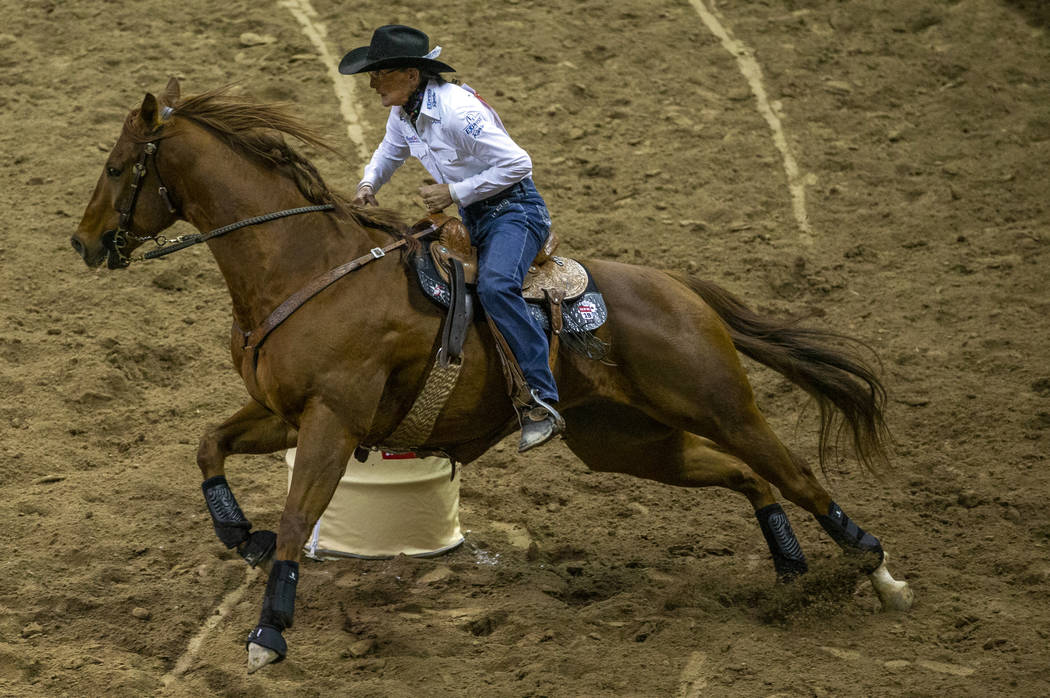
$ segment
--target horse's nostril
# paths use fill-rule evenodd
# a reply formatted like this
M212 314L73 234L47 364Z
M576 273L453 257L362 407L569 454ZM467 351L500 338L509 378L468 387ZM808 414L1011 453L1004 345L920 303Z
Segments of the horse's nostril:
M71 238L71 244L74 249L79 255L83 257L85 250L84 246L75 236Z

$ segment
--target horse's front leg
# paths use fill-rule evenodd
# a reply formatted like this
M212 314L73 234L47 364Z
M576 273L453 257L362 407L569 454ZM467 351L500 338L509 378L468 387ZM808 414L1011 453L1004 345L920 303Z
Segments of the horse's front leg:
M201 440L197 457L197 462L203 477L202 489L217 537L229 548L235 548L252 567L270 560L276 543L276 535L270 531L251 531L251 524L240 508L225 476L224 463L227 456L239 453L269 453L294 446L296 442L296 430L253 399L222 424L207 430Z
M280 661L286 656L287 646L282 634L284 629L292 626L301 555L309 533L330 502L357 443L333 411L318 401L308 407L301 418L294 469L278 533L275 558L270 573L258 624L247 640L249 674L270 663Z

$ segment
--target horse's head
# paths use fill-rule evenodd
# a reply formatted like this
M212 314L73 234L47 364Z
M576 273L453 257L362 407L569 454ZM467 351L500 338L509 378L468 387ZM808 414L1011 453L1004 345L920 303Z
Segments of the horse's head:
M164 186L158 167L158 151L162 130L179 95L179 82L173 77L159 100L153 94L147 93L139 109L131 112L125 121L120 137L109 155L92 197L70 243L89 267L95 268L107 260L110 269L128 266L130 253L144 241L152 239L176 221L178 214L170 194Z

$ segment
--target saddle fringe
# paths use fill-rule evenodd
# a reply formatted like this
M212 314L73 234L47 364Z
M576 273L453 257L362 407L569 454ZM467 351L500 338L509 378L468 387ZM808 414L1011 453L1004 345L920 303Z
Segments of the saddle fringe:
M596 336L591 332L569 332L563 331L559 336L562 344L567 348L591 360L598 361L607 365L617 365L607 360L610 344Z

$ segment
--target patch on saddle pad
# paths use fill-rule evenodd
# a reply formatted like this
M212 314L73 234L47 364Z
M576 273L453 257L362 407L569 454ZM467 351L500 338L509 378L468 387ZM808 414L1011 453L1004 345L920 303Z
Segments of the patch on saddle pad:
M606 346L590 334L606 322L608 313L604 299L585 267L586 285L582 294L570 301L564 301L562 305L563 326L560 336L565 345L589 358L600 359L604 357ZM416 254L414 258L414 264L421 287L426 296L440 306L447 308L451 301L451 288L438 272L430 254ZM529 312L546 333L550 331L549 309L544 301L526 299ZM481 303L475 303L475 308L479 308Z

